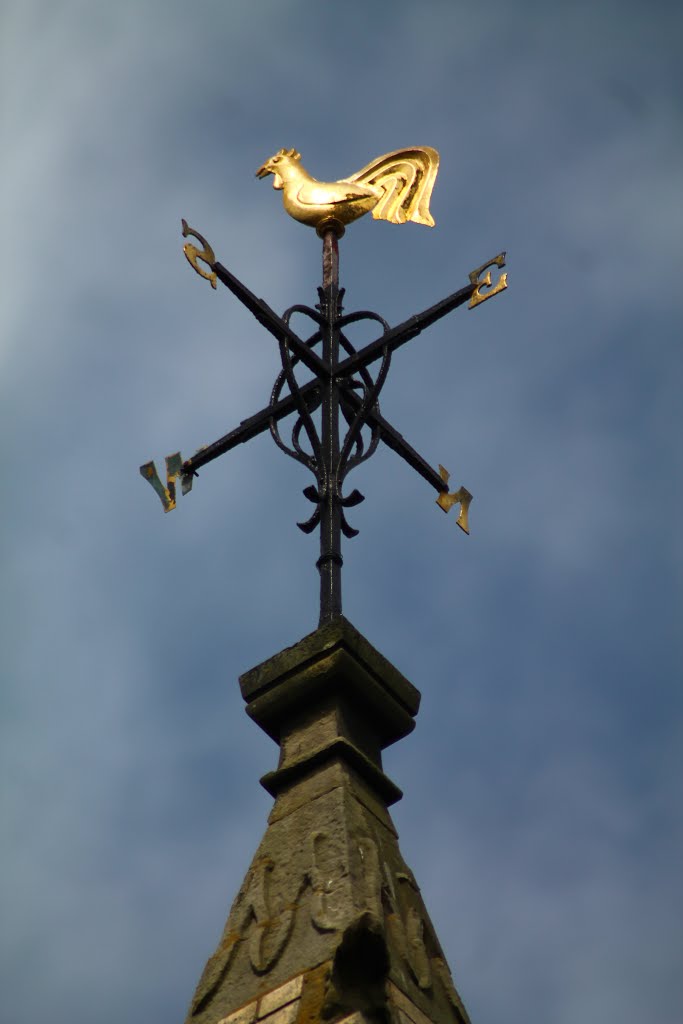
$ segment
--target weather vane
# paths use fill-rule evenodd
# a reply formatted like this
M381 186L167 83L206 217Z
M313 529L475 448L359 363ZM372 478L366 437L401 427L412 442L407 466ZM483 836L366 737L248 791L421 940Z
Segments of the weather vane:
M348 522L345 511L365 500L357 488L345 494L344 485L349 472L374 454L381 440L398 454L438 491L437 504L446 512L456 504L460 507L457 525L469 534L468 513L472 495L463 487L449 493L449 473L440 465L437 473L380 413L379 397L386 380L394 350L464 303L471 309L507 288L506 272L492 284L492 268L505 266L505 251L470 272L468 285L393 328L378 314L366 310L342 315L343 289L339 288L338 242L347 225L372 210L373 217L400 224L410 221L433 226L429 203L439 164L438 152L430 147L416 147L387 153L348 178L333 182L319 182L304 170L298 151L281 149L256 171L259 178L274 174L273 188L283 191L284 210L295 219L314 228L323 241L323 279L316 308L294 304L280 317L217 261L209 242L182 220L182 234L199 240L202 250L188 241L183 252L194 270L214 287L219 279L278 341L282 368L275 381L268 406L184 462L179 452L166 458L166 485L161 481L153 461L140 466L140 472L158 494L166 512L176 507L176 480L180 477L182 493L187 494L199 469L222 454L268 429L282 451L311 470L316 482L302 492L315 507L307 521L296 524L307 534L320 527L320 624L341 614L341 534L350 539L358 533ZM345 328L362 320L376 321L382 333L358 352L349 340ZM308 318L315 328L305 340L291 329L290 320L295 313ZM290 414L297 414L288 443L282 438L279 423ZM294 372L301 363L313 376L301 385ZM369 367L378 361L380 369L372 376ZM340 431L340 413L346 428Z

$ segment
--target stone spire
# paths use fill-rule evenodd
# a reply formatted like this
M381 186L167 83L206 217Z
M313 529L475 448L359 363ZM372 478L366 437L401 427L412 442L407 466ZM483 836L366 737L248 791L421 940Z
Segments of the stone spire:
M249 716L280 746L279 766L260 781L275 800L266 831L232 907L217 950L207 962L185 1024L431 1024L470 1024L412 873L400 854L397 833L387 808L401 798L401 791L382 771L381 751L413 730L421 694L340 615L294 645L243 675L239 681Z

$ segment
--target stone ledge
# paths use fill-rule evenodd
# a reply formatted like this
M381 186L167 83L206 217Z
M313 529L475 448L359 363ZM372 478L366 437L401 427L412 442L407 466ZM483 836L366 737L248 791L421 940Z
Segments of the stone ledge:
M308 703L314 694L343 690L352 691L355 702L362 705L373 720L382 747L388 746L412 731L420 700L420 692L344 618L340 617L241 676L239 681L242 695L247 704L247 713L275 742L280 742L283 723L298 706Z
M308 777L314 770L327 763L338 760L346 762L353 767L365 782L379 794L387 806L399 801L403 795L401 789L379 769L355 746L342 736L286 767L268 773L261 778L261 784L271 796L276 797L285 789Z

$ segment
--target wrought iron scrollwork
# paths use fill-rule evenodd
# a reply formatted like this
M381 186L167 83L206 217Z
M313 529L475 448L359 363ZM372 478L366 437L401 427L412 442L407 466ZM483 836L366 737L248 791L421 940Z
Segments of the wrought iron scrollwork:
M288 442L283 439L278 422L273 415L269 421L270 432L277 446L290 457L307 467L315 475L316 483L303 489L304 496L316 506L308 520L296 523L303 532L310 533L320 524L322 504L331 490L340 509L341 529L347 539L356 536L359 532L348 523L344 510L362 503L364 497L358 489L343 494L344 481L351 471L374 454L381 440L381 430L376 421L368 422L369 412L379 413L379 395L386 380L391 360L391 352L387 347L382 354L379 370L374 378L365 365L359 368L357 376L342 377L334 381L338 394L340 410L348 428L342 441L338 456L329 468L323 452L320 432L313 415L320 406L322 383L304 393L294 371L302 357L292 351L285 337L278 340L282 366L271 391L270 406L273 410L282 399L285 385L296 402L297 415ZM320 304L316 309L298 304L286 310L281 320L289 327L292 315L299 314L307 317L317 325L315 332L303 342L310 351L322 341L324 331L333 328L337 331L339 348L348 356L357 355L357 349L342 329L365 319L379 323L386 334L389 324L375 312L361 311L341 316L342 288L339 293L336 310L327 310L323 288L319 290ZM370 429L370 437L366 440L363 435L364 428Z
M345 511L365 500L358 488L344 494L344 484L349 473L375 453L380 440L410 465L438 494L437 503L444 512L459 505L458 527L469 533L468 510L472 495L464 486L449 492L449 474L442 466L437 472L379 412L379 398L388 373L392 353L464 303L473 308L507 288L507 274L492 282L493 267L503 268L507 256L504 252L469 273L470 283L392 328L375 312L363 311L342 315L338 243L347 220L325 214L316 228L323 242L322 277L318 306L293 305L280 317L216 259L212 248L202 235L183 221L183 237L193 236L203 247L187 242L183 250L193 269L215 287L218 280L234 295L278 343L282 367L273 386L269 404L183 462L179 454L167 458L167 482L165 487L152 461L139 468L158 495L166 512L175 507L176 480L179 476L186 494L198 469L224 453L269 429L277 447L312 472L316 482L304 488L304 496L315 506L312 515L297 525L307 534L320 529L320 556L315 563L320 575L320 624L341 615L342 534L349 538L359 533L346 519ZM361 321L372 321L381 327L381 334L358 350L348 338L347 328ZM315 331L305 341L290 328L290 320L297 313L314 323ZM284 440L278 423L293 414L296 418L290 437ZM297 380L298 363L310 374L309 379ZM376 363L380 366L373 377L368 367ZM422 224L430 222L421 206Z

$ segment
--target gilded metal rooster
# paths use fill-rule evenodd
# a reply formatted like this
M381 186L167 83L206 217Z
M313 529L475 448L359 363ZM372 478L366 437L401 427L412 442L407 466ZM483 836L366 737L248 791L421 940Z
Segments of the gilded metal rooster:
M435 226L429 210L429 203L439 164L439 153L431 147L415 147L395 151L377 158L355 174L335 182L321 182L312 177L300 164L301 154L294 150L281 149L258 169L256 174L259 179L274 174L273 188L283 191L284 208L291 217L318 230L327 222L334 221L344 226L372 210L373 217L399 224L411 221L429 226Z

